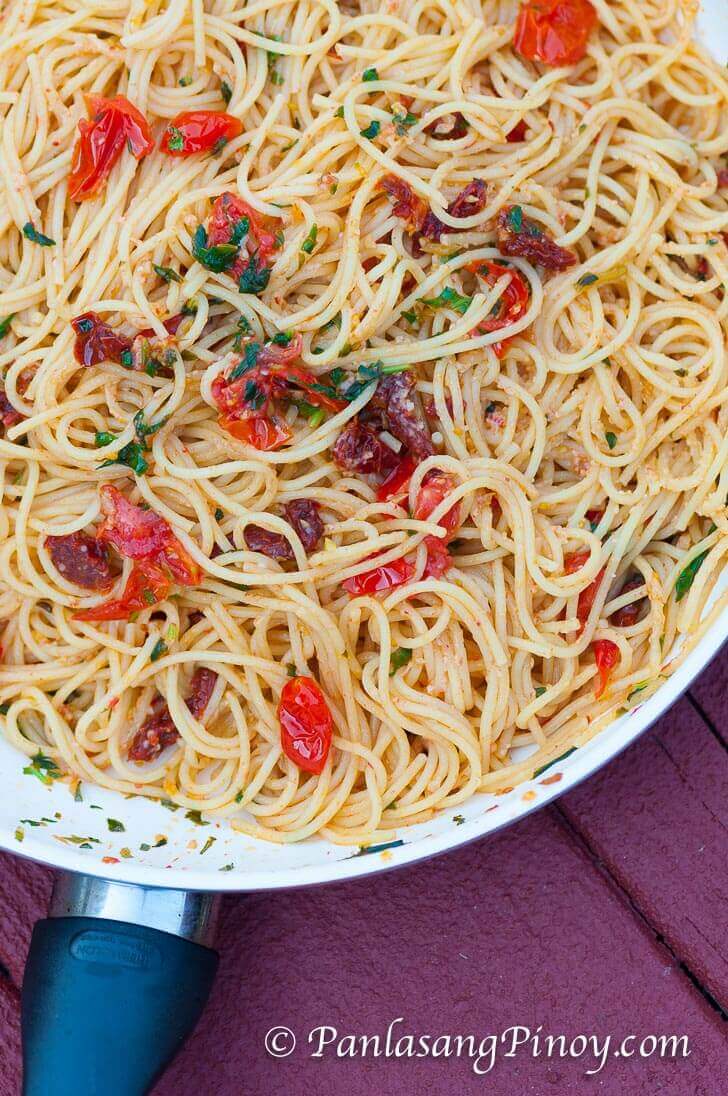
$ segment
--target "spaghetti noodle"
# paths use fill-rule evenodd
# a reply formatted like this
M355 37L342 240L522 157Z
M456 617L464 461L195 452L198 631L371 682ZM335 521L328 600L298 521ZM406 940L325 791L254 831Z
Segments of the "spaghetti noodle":
M522 0L262 1L241 6L233 0L9 0L0 45L0 320L2 512L0 516L1 698L5 734L24 754L50 758L64 778L170 800L277 843L315 835L357 845L458 806L479 790L502 792L593 734L662 679L725 605L726 595L707 605L728 553L728 373L725 350L728 309L728 80L691 37L696 4L679 0ZM558 8L561 30L543 29Z

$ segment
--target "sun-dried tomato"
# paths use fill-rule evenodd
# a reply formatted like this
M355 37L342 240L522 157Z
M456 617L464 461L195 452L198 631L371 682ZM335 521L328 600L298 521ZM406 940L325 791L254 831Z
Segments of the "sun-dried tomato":
M122 362L122 354L131 352L132 338L119 333L103 321L97 313L90 311L71 319L71 325L76 335L74 343L74 355L78 363L85 366L91 366L106 361L118 363Z
M302 498L292 500L283 506L285 516L298 535L306 553L316 550L323 536L324 528L319 509L319 505L315 500Z
M508 134L506 138L508 143L519 143L525 140L527 130L527 126L525 120L521 119L516 125Z
M140 612L166 599L172 586L168 570L152 559L144 559L135 562L120 596L90 608L76 612L73 616L75 620L94 622L125 620L131 619L132 614Z
M454 218L469 218L483 210L487 200L487 185L483 180L473 179L453 200L447 207L447 213ZM444 224L433 212L429 211L423 223L418 238L425 238L434 242L439 242L442 235L450 234L460 231L457 227Z
M420 409L416 393L416 378L409 370L385 376L379 381L372 397L365 409L365 415L369 416L377 413L382 416L386 429L400 442L415 460L422 460L435 453L430 433Z
M358 417L349 422L336 439L332 452L335 463L343 471L364 475L369 474L385 477L397 466L399 458L389 445L382 441L377 430L373 425L364 422Z
M107 589L113 584L114 578L110 565L108 548L94 537L80 531L71 534L45 537L45 545L58 572L68 581L88 590L101 591Z
M467 135L469 127L465 118L461 112L457 111L450 115L443 116L426 126L424 132L428 135L440 140L452 140L459 139Z
M7 397L4 386L0 381L0 421L6 429L20 422L24 417L14 406Z
M384 191L393 201L392 212L405 223L406 228L411 232L417 230L422 224L427 214L427 206L423 199L416 195L411 187L405 180L393 175L387 175L379 181L378 189Z
M523 257L549 270L562 271L577 263L577 256L571 251L560 246L533 220L524 215L520 206L508 206L502 210L498 217L497 228L497 246L502 255Z
M134 736L128 750L128 759L139 762L154 760L166 747L175 743L179 737L179 733L172 719L166 701L159 695L153 702L151 715L146 719ZM190 686L190 693L186 700L187 706L194 718L201 721L213 692L218 674L202 666L194 671Z
M629 627L637 623L644 618L649 609L649 598L642 597L626 605L611 614L610 621L615 627ZM629 577L620 590L620 596L643 586L645 578L639 573L635 573Z

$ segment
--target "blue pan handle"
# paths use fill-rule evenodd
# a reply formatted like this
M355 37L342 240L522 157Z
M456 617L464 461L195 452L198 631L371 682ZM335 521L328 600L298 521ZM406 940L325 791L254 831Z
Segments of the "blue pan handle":
M60 914L39 922L34 929L22 990L23 1096L144 1096L192 1031L205 1005L217 970L218 954L193 937L209 938L214 900L209 896L125 886L81 876L66 876L54 894L51 913ZM127 916L108 917L113 908ZM86 910L80 914L68 910Z

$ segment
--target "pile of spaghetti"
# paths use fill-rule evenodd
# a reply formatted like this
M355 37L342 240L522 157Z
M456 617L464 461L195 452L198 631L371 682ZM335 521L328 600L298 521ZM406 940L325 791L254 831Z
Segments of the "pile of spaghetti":
M455 5L446 0L266 0L245 6L230 0L7 0L0 49L0 461L3 493L0 532L1 707L4 732L43 775L171 800L278 843L320 834L339 844L362 844L457 807L478 791L502 792L527 779L655 689L726 602L713 596L728 550L728 292L728 80L692 38L696 3L677 0L485 0Z

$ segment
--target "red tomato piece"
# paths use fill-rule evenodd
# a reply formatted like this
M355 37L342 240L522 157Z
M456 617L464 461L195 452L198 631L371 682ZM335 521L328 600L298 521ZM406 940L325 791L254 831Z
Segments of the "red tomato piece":
M478 326L476 330L481 333L489 333L510 325L523 317L528 310L530 295L530 288L527 281L517 269L489 260L468 263L466 267L484 280L488 286L493 287L506 273L511 275L510 281L491 312ZM511 340L505 339L491 345L494 351L500 359Z
M507 257L522 257L548 270L563 271L578 262L575 253L559 245L532 219L525 216L519 206L507 206L500 212L497 222L497 245L501 254Z
M240 119L224 112L200 110L180 113L170 121L162 137L160 144L162 151L169 155L183 157L201 152L219 149L243 132L243 125Z
M101 591L108 589L113 585L114 578L110 567L107 546L86 533L78 531L67 535L49 536L45 538L45 545L57 570L65 579L85 589Z
M377 500L383 502L403 494L407 491L409 483L416 467L415 462L411 456L405 455L385 478L378 488L377 495Z
M604 693L608 685L611 672L619 660L619 648L612 640L602 639L592 643L598 675L598 679L595 690L595 696L598 700Z
M82 621L101 621L128 620L132 614L148 608L164 600L168 595L172 585L167 571L154 561L145 559L135 563L120 597L103 603L97 606L74 613L74 619Z
M154 146L149 125L143 114L124 96L107 99L100 96L88 95L85 100L90 120L79 121L79 137L74 150L68 191L71 198L80 201L95 196L103 186L125 147L139 160L153 151Z
M117 332L102 320L97 313L90 311L71 319L71 325L76 335L74 346L74 355L78 363L85 366L95 365L105 361L120 363L122 354L131 350L132 339Z
M592 608L597 593L607 568L603 568L591 584L580 592L577 605L577 617L581 625L580 632L583 630ZM573 574L582 568L589 558L590 554L588 550L582 550L575 553L568 554L564 559L565 574Z
M425 576L440 578L453 563L447 546L453 538L460 523L461 508L459 501L445 513L438 523L446 532L444 539L429 534L424 541L427 548L427 561L424 572ZM427 520L433 512L451 492L455 486L455 481L452 476L438 470L427 473L419 490L413 516L418 520Z
M415 194L411 186L404 180L394 175L387 175L380 180L377 189L384 191L393 202L392 213L404 222L406 228L411 232L420 228L428 212L428 207L424 200Z
M643 597L622 607L614 612L609 619L615 627L630 627L639 622L647 613L649 606L649 598ZM631 576L621 588L620 595L630 592L644 585L644 577L638 573Z
M320 774L324 768L331 746L333 734L333 719L325 698L318 684L311 677L297 676L286 682L281 694L278 709L278 715L281 731L281 745L286 756L302 770L314 774Z
M508 134L506 140L510 143L519 143L525 140L527 130L527 126L525 120L521 119L516 125Z
M588 39L597 23L597 14L589 0L524 0L521 5L516 24L514 40L515 49L526 59L555 67L577 64L586 54Z
M238 440L242 441L261 451L272 451L278 449L289 440L292 435L286 424L277 418L272 419L264 416L254 416L244 419L239 419L223 416L219 420L220 426Z
M414 566L401 557L391 562L376 566L370 570L347 579L342 584L345 590L353 597L387 592L409 581L414 573Z
M24 416L17 410L7 397L4 386L0 381L0 422L6 429L22 421Z
M243 243L250 255L255 254L260 263L267 265L267 261L280 245L275 235L266 224L266 219L240 198L230 192L225 192L215 200L207 229L209 247L230 243L235 227L243 218L247 218L249 227ZM231 276L237 280L245 269L246 259L241 255L230 270Z
M176 537L166 520L151 510L147 510L130 502L112 485L101 486L101 508L105 519L97 531L97 540L112 544L121 555L136 561L153 561L165 566L178 583L189 586L198 585L202 578L201 570Z
M723 169L718 172L717 180L718 188L728 188L728 169Z

